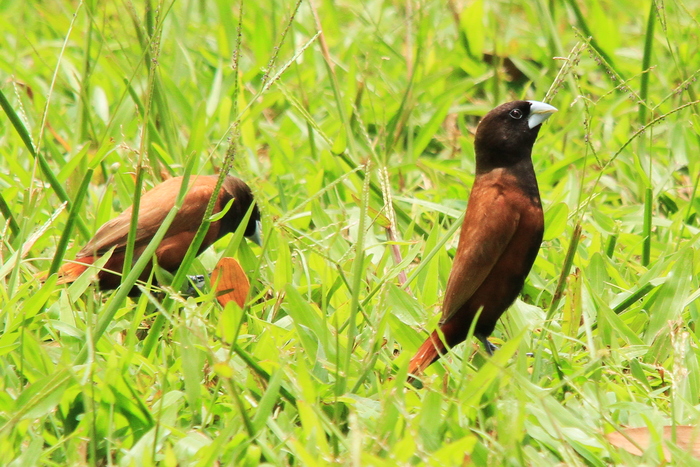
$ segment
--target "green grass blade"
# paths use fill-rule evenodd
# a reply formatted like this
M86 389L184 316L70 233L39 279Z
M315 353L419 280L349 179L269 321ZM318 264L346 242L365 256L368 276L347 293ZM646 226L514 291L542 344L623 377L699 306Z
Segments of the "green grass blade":
M13 126L21 138L30 154L38 161L42 173L47 179L52 188L62 202L67 202L70 208L71 201L64 188L56 178L43 155L35 150L34 145L30 136L21 120L12 107L0 89L0 105L3 109L10 120ZM85 240L90 238L89 231L81 218L76 218L77 225L81 234Z
M49 276L58 272L62 261L64 257L67 246L72 237L73 229L77 219L82 213L83 202L87 194L89 186L94 170L93 168L89 168L86 173L80 186L70 210L68 218L62 234L56 249L56 251L49 270Z
M643 238L642 255L642 265L648 266L650 262L651 246L651 240L653 201L653 193L652 188L648 187L645 189L644 204Z
M13 236L17 236L20 230L19 226L10 208L2 194L0 192L0 212L4 216Z

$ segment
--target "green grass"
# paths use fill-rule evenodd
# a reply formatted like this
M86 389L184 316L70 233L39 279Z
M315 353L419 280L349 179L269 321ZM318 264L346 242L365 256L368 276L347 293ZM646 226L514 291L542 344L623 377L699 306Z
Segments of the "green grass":
M700 67L696 44L700 7L692 1L646 2L595 0L544 1L300 2L273 0L235 4L223 1L136 2L0 2L0 105L0 233L0 464L5 465L472 465L655 465L662 460L657 444L639 458L613 447L603 435L628 426L697 425L700 398L699 289L700 255L700 139L696 82ZM428 369L422 391L405 386L407 362L436 322L474 172L473 131L480 117L497 104L517 98L545 99L561 110L547 121L535 146L534 160L546 213L545 240L521 297L498 324L493 339L501 349L486 359L471 340ZM263 212L265 241L262 248L230 235L196 259L188 259L163 299L125 297L146 261L136 262L118 292L98 293L87 276L69 287L34 278L73 257L97 227L137 200L140 192L169 176L226 171L229 167L252 186ZM199 298L182 298L176 292L186 274L206 273L224 253L235 254L252 280L247 307L222 309L208 289ZM691 463L688 453L672 448L672 465Z

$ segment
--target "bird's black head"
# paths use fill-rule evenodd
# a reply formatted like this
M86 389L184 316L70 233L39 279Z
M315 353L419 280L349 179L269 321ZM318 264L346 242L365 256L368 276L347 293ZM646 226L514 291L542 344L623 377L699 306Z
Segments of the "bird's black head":
M225 192L225 196L222 199L222 209L231 198L235 198L233 204L222 220L222 235L229 232L235 232L254 200L253 194L249 186L241 180L232 176L228 176L224 181L222 188ZM261 218L258 206L254 204L252 212L245 230L244 235L252 241L261 245Z
M508 167L530 157L533 146L542 123L553 113L558 110L552 106L538 101L513 101L499 106L492 110L482 119L477 128L475 139L475 147L477 167L477 172L490 170L499 167Z

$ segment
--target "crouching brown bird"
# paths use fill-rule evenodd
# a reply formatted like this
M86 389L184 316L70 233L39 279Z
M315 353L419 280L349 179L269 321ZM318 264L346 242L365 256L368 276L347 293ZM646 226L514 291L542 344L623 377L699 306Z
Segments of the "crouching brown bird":
M464 341L477 314L481 310L473 333L484 345L490 355L494 348L487 338L492 332L498 319L516 299L535 260L543 237L544 219L538 187L531 157L532 148L542 123L557 109L550 105L535 101L515 101L498 106L487 114L478 125L475 137L476 173L442 307L442 317L438 325L444 337L444 343L436 331L424 342L410 362L408 374L416 376L446 352L446 347L452 347Z
M64 264L60 269L58 283L69 283L75 280L97 259L113 248L112 255L97 275L100 288L104 290L113 289L119 286L133 207L129 207L117 217L102 225L91 240L77 253L75 261ZM171 273L178 269L203 220L207 205L217 182L217 176L197 176L190 179L187 193L180 208L155 253L158 265ZM134 249L134 263L139 258L174 205L180 190L183 177L174 177L156 186L141 197ZM253 195L248 185L236 177L228 176L224 180L214 206L213 214L219 213L232 198L233 202L223 217L211 223L197 254L201 253L218 239L237 229L254 200ZM255 205L243 234L256 243L260 244L260 215ZM147 280L153 267L150 263L139 277L141 281Z

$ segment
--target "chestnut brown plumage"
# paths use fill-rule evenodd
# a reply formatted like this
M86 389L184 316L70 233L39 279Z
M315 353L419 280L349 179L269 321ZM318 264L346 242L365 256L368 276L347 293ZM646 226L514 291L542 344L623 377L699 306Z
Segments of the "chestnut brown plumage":
M119 286L133 207L129 207L117 217L102 225L91 240L77 254L74 262L65 263L60 269L58 283L69 283L77 279L95 260L114 248L113 253L97 276L101 290L113 289ZM178 212L155 253L159 267L174 273L180 265L202 221L209 201L217 182L217 176L199 176L190 178L188 191ZM176 177L163 182L147 192L141 198L134 250L134 262L141 255L170 211L174 207L182 182L182 177ZM219 213L233 197L233 202L222 218L212 222L198 251L198 255L224 235L236 230L253 202L253 195L248 185L236 177L228 176L224 180L214 207L214 214ZM257 206L254 206L244 235L258 244L260 240L260 216ZM150 263L140 276L140 280L147 280L152 268Z
M531 157L532 149L541 125L556 109L550 105L534 101L514 101L495 108L484 117L477 128L475 139L476 175L470 196L455 257L445 293L439 326L446 342L442 342L437 330L424 342L410 362L408 370L410 375L417 375L446 352L446 347L452 347L464 341L477 314L481 310L473 333L484 345L489 354L494 350L487 338L492 332L498 319L514 301L521 290L539 250L544 230L544 221L539 192Z

